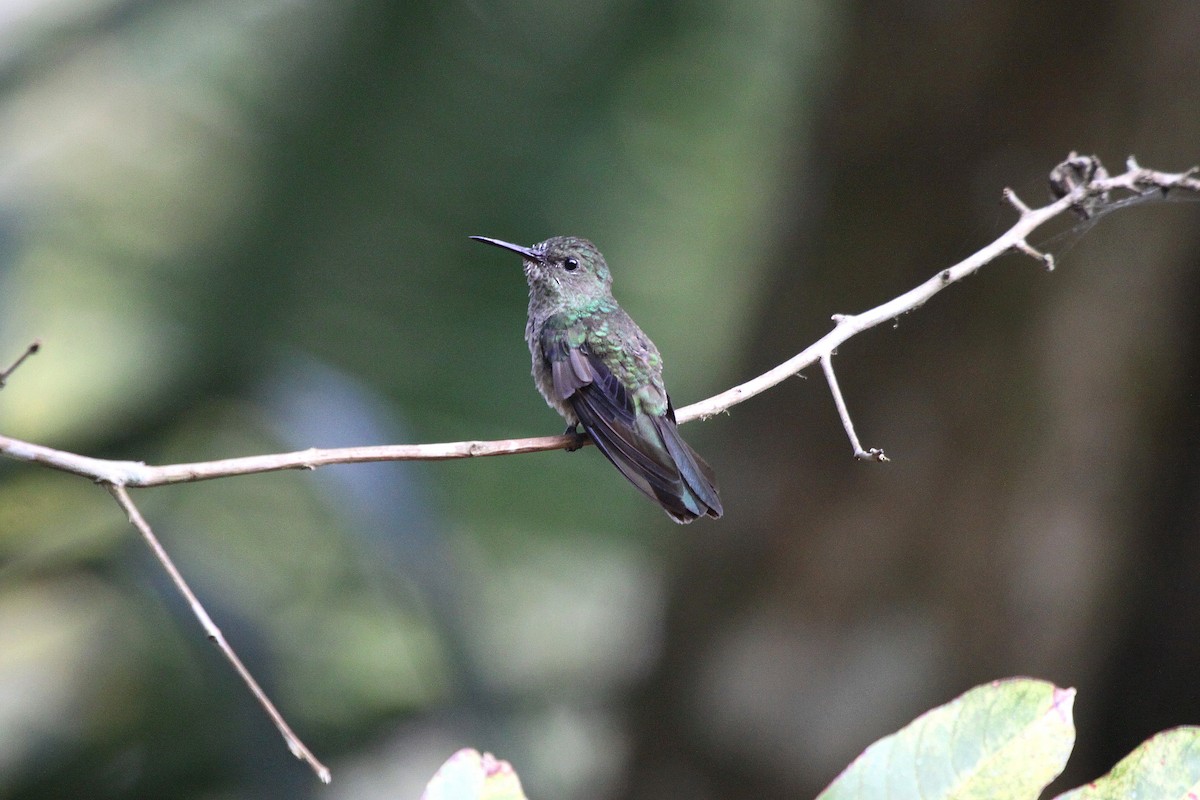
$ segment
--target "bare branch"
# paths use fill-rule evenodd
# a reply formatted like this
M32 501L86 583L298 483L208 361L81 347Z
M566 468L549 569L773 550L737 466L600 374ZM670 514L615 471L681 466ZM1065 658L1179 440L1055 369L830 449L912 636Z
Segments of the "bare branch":
M105 483L141 488L285 470L310 470L326 465L385 461L440 460L507 455L562 449L576 449L589 441L574 434L505 440L403 445L384 445L321 449L315 448L294 452L159 466L151 466L141 462L97 459L26 442L0 435L0 453L12 459L31 462Z
M864 450L857 436L845 402L836 377L832 362L832 353L821 358L821 363L841 420L851 444L856 460L884 462L889 460L882 449L876 448Z
M1141 196L1153 190L1164 192L1177 188L1200 194L1200 182L1195 169L1179 173L1164 173L1134 167L1121 175L1078 182L1056 201L1038 209L1029 209L1009 191L1004 195L1020 212L1020 218L996 240L957 264L942 270L920 285L881 305L857 315L836 316L834 329L792 358L760 376L700 402L678 409L676 418L681 422L710 417L773 387L832 352L842 343L861 332L915 310L944 288L972 274L1010 250L1018 249L1031 233L1065 211L1118 190ZM1068 163L1076 163L1087 159L1072 153ZM1100 205L1089 206L1095 212Z
M202 626L208 639L215 644L230 663L278 729L293 755L309 764L320 780L327 784L331 782L331 773L312 753L295 734L280 713L236 654L178 570L123 486L106 482L105 486L126 513L130 522L141 534L179 591L188 602L194 615Z
M0 372L0 389L4 388L8 379L22 364L26 359L35 354L40 350L41 344L40 340L34 340L16 360L13 364L6 369Z

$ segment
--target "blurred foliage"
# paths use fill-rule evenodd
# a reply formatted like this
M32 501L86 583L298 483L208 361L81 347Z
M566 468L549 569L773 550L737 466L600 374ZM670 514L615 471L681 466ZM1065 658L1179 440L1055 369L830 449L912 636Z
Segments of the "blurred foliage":
M822 793L817 800L858 800L862 798L919 798L923 800L986 798L993 800L1024 800L1036 798L1063 769L1075 740L1072 712L1075 690L1059 688L1047 682L1029 679L1007 679L974 688L955 700L927 712L896 733L873 744Z
M465 239L481 233L529 243L562 232L594 238L615 266L617 295L662 348L677 404L723 388L734 375L763 288L761 246L786 212L777 203L824 53L835 37L833 6L784 2L422 4L285 0L170 2L57 0L0 11L0 353L40 336L46 347L0 394L0 431L86 454L169 463L316 446L534 435L560 429L532 388L523 334L526 289L520 272ZM590 451L445 464L383 465L231 480L134 493L137 501L223 630L299 731L355 796L406 796L432 769L420 743L492 740L530 765L541 796L571 796L612 778L622 748L603 698L643 673L654 656L664 592L656 554L672 526ZM13 797L304 796L317 788L250 702L105 494L75 478L0 463L0 795ZM702 452L719 437L720 422L688 433Z
M508 762L495 759L491 754L482 754L472 749L463 749L451 756L432 778L422 796L422 800L526 800L518 778Z
M820 794L818 800L874 798L878 800L965 800L969 798L1027 800L1039 797L1064 766L1076 740L1072 714L1075 692L1037 679L1011 678L976 687L957 698L922 715L901 730L871 745ZM1103 777L1058 796L1058 800L1126 800L1130 798L1179 799L1194 797L1200 778L1200 727L1181 727L1160 733L1145 742ZM509 763L471 749L463 749L450 756L430 781L421 800L525 800L519 781Z

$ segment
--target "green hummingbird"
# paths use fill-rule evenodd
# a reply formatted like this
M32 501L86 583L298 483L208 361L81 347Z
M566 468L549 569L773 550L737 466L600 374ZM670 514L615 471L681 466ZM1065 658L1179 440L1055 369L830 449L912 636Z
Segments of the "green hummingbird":
M662 359L656 347L615 300L611 291L612 277L605 259L589 240L559 235L529 247L476 235L473 239L521 254L530 294L526 338L532 357L534 382L547 403L567 421L569 433L581 425L599 449L638 490L659 504L674 521L684 524L704 515L719 518L723 512L711 467L680 437L677 429L674 410L662 380Z

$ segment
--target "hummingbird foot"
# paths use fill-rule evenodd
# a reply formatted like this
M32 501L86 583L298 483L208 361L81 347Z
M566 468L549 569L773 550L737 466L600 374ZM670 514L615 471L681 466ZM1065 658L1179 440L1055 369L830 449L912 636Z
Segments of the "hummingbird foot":
M576 439L566 447L566 452L573 452L581 448L584 444L586 440L587 434L580 432L578 424L573 425L568 425L564 431L564 435L572 436Z

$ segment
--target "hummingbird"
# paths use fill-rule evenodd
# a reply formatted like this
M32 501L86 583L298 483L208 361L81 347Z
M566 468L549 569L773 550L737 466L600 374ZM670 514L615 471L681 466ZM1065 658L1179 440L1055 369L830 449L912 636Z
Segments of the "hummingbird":
M588 239L560 235L528 247L474 235L469 238L521 254L529 291L528 318L525 335L532 358L533 381L548 404L566 420L568 434L581 427L602 453L640 492L659 504L676 523L688 523L704 515L719 519L723 512L712 469L678 434L674 409L662 379L662 360L658 349L613 298L611 272L602 254Z

